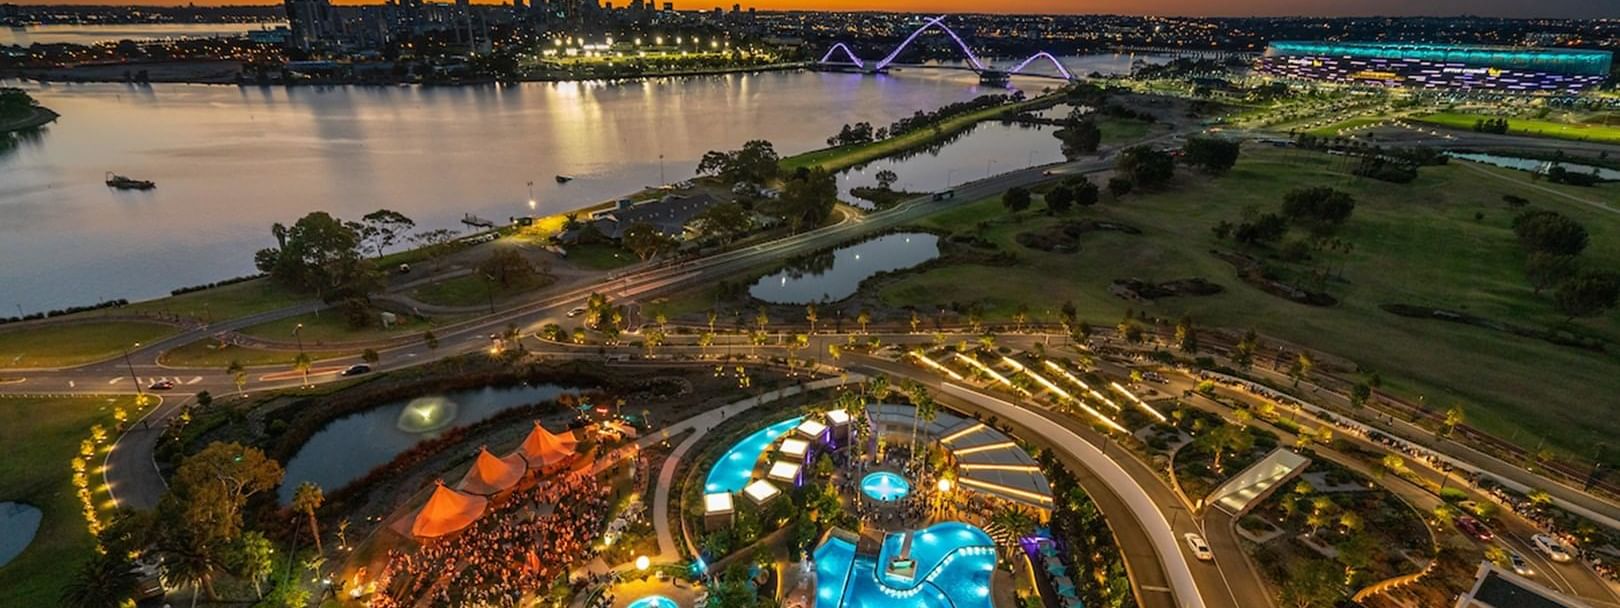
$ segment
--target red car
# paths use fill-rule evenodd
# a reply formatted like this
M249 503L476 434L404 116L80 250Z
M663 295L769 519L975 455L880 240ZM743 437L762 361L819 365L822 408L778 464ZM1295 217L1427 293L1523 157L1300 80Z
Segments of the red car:
M1482 523L1470 516L1466 515L1462 515L1457 518L1456 523L1457 527L1465 533L1483 542L1487 542L1494 539L1494 533Z

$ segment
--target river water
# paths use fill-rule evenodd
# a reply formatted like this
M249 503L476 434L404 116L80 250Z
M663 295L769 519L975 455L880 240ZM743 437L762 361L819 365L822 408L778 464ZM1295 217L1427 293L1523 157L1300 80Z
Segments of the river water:
M26 47L35 44L60 44L64 43L86 45L123 40L148 40L242 36L251 31L286 25L286 23L178 23L156 24L80 24L40 25L23 28L0 27L0 46L14 45Z
M0 149L0 311L33 311L116 298L144 299L166 295L170 289L252 273L252 252L274 244L268 229L273 222L290 223L308 211L324 210L350 220L382 207L414 217L419 228L456 227L464 212L499 221L529 212L527 183L532 181L538 213L562 212L691 175L704 151L734 148L751 139L769 139L783 155L817 149L843 124L864 121L884 126L903 116L989 93L966 71L908 69L888 76L808 72L780 72L606 83L596 82L536 83L496 87L249 87L196 85L20 84L63 118L42 131ZM1080 73L1126 70L1135 56L1105 55L1070 58L1065 62ZM102 184L106 171L156 181L150 192L114 192ZM1034 91L1057 84L1048 80L1015 78L1013 84ZM563 186L551 179L558 173L578 178ZM1027 155L1008 151L1004 155L1027 163Z

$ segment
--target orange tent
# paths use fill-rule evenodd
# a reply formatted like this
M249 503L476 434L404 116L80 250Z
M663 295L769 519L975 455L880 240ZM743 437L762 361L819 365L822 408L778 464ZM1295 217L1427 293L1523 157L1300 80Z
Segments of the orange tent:
M439 479L432 495L424 506L414 516L410 534L417 537L435 538L456 532L466 527L478 519L483 513L488 502L486 498L462 493L447 487Z
M521 455L515 453L503 458L498 458L488 451L486 447L482 447L474 463L456 487L460 491L487 496L499 493L515 485L526 472L527 466Z
M518 449L516 453L521 455L531 467L549 467L562 462L574 455L577 442L571 430L560 434L551 434L536 420L534 428Z

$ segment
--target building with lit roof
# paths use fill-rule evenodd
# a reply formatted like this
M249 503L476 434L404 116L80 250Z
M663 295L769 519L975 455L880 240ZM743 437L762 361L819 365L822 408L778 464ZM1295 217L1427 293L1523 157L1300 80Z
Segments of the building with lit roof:
M1409 43L1273 41L1256 63L1257 72L1277 78L1366 86L1507 93L1574 94L1601 85L1611 73L1612 52L1578 49L1502 47Z

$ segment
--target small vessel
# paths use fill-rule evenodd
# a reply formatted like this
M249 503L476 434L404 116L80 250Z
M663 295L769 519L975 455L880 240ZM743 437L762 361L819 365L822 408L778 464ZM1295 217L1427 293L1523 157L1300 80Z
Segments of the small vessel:
M560 175L556 175L555 178L556 182L560 184L564 184L574 180L575 178L571 176Z
M121 190L149 190L155 188L155 182L148 180L138 180L108 172L106 176L105 182L108 187Z

